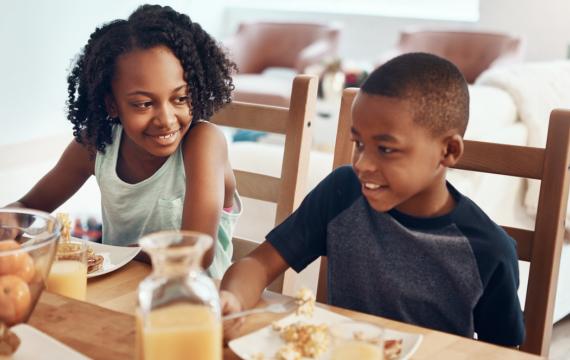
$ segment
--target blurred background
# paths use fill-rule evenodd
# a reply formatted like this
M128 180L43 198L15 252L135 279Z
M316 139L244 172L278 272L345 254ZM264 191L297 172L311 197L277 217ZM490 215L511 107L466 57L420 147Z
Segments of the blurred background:
M367 69L377 64L381 56L396 45L401 31L412 26L424 28L448 27L499 32L513 34L524 39L524 60L531 61L563 59L568 56L570 37L570 2L566 0L429 0L268 0L264 1L246 0L177 0L173 1L158 1L188 14L218 40L228 39L235 33L240 23L250 21L309 22L333 22L341 27L336 54L346 68ZM49 1L31 0L3 1L0 17L0 41L2 48L0 59L0 145L13 144L70 130L64 111L66 96L66 76L72 60L96 26L112 19L125 17L143 2L131 0L99 0L95 1L55 0Z

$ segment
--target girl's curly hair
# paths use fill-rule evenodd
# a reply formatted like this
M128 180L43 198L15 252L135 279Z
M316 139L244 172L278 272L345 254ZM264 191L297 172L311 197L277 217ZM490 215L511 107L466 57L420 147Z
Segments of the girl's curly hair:
M162 45L168 47L180 61L184 72L184 78L189 87L193 119L209 119L215 111L231 101L231 92L234 88L231 75L236 69L236 65L228 59L222 50L200 25L191 21L188 16L180 13L167 6L151 5L143 5L131 14L127 20L115 20L95 30L75 62L67 80L68 84L67 118L73 123L73 134L77 141L86 145L92 150L104 152L106 145L112 142L112 127L117 121L108 115L105 104L105 97L111 93L111 82L115 73L115 65L118 57L135 49L147 49Z

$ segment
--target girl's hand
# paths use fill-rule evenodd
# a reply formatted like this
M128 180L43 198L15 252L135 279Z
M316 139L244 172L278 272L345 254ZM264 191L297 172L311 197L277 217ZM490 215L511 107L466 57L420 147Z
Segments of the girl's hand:
M242 311L243 308L241 303L237 297L232 293L225 290L220 290L220 299L222 312L222 316L237 312ZM224 337L224 343L234 338L238 335L239 330L244 321L244 318L239 318L230 320L226 321L223 321Z

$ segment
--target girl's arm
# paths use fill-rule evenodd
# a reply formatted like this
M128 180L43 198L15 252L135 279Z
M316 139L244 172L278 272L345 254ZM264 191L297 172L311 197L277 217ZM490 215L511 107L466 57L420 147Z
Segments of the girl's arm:
M74 194L94 172L94 156L89 152L85 146L73 140L68 146L53 169L51 169L23 198L8 206L14 206L32 208L48 212L52 212L56 209Z
M227 144L223 133L213 124L206 122L197 123L187 134L183 147L186 181L186 190L182 220L182 229L202 232L210 235L216 241L218 228L223 206L228 205L235 190L235 180L228 164ZM215 244L205 253L202 264L205 269L209 267L213 260L215 248Z

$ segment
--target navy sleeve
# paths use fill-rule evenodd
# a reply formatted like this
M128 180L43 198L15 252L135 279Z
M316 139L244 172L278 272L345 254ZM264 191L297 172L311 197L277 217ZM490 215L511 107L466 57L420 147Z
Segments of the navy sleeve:
M478 335L478 339L492 343L507 346L517 346L522 344L525 330L523 316L517 293L519 283L518 264L514 264L511 261L507 262L499 262L484 289L484 293L475 308L474 315L474 319L475 331Z
M335 170L317 185L306 197L296 211L267 235L266 239L270 242L286 261L295 271L299 272L320 256L326 255L326 240L328 223L353 202L359 195L360 185L351 167L347 166Z
M517 346L522 344L525 335L524 318L517 292L519 285L518 255L516 249L516 242L499 226L495 223L475 204L471 200L464 198L467 204L462 210L457 220L457 225L469 240L477 262L479 272L483 287L483 292L474 309L474 330L480 340L504 346Z

